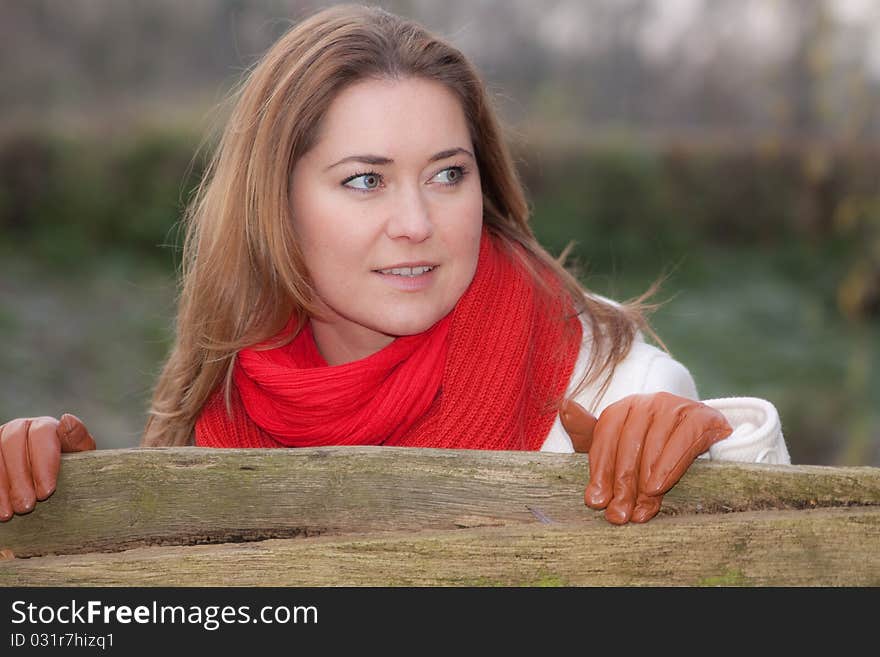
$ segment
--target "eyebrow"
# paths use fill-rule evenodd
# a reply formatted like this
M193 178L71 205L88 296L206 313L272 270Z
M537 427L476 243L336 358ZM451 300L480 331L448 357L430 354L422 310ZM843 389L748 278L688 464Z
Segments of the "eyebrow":
M361 155L354 155L346 157L331 165L324 170L327 171L343 163L352 161L375 165L384 165L393 164L394 160L383 156L367 154ZM465 154L475 159L472 153L466 149L458 147L453 148L441 151L430 157L428 161L433 162L447 158L457 154Z

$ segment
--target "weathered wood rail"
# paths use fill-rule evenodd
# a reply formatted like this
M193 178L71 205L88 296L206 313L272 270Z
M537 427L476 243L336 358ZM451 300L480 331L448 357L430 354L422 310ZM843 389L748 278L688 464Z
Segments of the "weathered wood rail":
M16 558L0 562L0 586L138 586L541 585L681 585L880 586L880 467L778 466L696 462L667 496L659 516L644 525L612 526L582 502L588 475L587 455L377 447L332 447L289 450L219 450L188 448L110 450L64 455L57 491L31 513L0 524L0 547L13 551Z

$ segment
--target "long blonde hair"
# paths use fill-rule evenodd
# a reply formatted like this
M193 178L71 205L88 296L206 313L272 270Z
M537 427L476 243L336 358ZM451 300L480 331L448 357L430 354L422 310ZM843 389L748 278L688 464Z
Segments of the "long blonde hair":
M232 374L237 351L275 336L295 312L301 329L314 310L314 292L291 227L289 182L294 163L314 145L321 121L333 99L345 86L367 78L390 79L418 77L443 83L459 97L470 131L482 185L485 226L541 281L540 272L551 271L588 322L593 343L591 360L577 391L605 376L603 392L615 367L627 354L638 330L643 328L662 345L645 320L646 299L656 291L657 283L637 299L615 306L587 295L575 277L564 268L564 255L555 260L537 241L529 224L529 207L494 110L479 74L461 52L417 24L372 6L337 5L318 12L290 29L268 50L238 90L235 107L183 221L185 227L175 341L156 383L141 445L192 445L194 425L203 405L221 383L228 408Z

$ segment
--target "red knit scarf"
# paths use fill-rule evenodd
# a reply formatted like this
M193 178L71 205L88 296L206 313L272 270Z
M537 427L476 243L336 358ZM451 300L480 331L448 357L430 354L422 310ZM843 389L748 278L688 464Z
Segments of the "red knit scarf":
M558 412L553 403L561 397L572 373L581 342L581 325L569 300L548 273L546 279L558 293L549 296L536 286L530 274L505 253L484 228L476 273L471 284L450 314L422 334L397 338L385 348L365 359L330 367L319 353L309 323L289 345L269 350L244 349L239 352L234 371L231 416L226 413L221 385L206 403L195 425L196 445L215 447L268 447L338 445L388 445L426 447L526 450L540 450ZM293 317L284 332L296 329Z

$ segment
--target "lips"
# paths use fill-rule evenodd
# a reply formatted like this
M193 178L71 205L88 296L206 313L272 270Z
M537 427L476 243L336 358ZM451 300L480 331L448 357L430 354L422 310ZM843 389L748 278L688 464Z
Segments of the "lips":
M434 267L426 266L420 266L416 267L397 267L384 270L379 270L378 273L388 275L411 276L419 276L427 273L433 271Z
M439 266L428 263L420 263L413 266L408 266L401 262L402 267L398 265L388 268L374 271L384 282L399 290L407 292L417 292L428 289L433 285L435 278L434 274Z
M384 268L373 270L374 272L386 275L406 276L407 277L420 276L430 272L439 266L435 263L422 261L420 262L414 262L398 263Z

